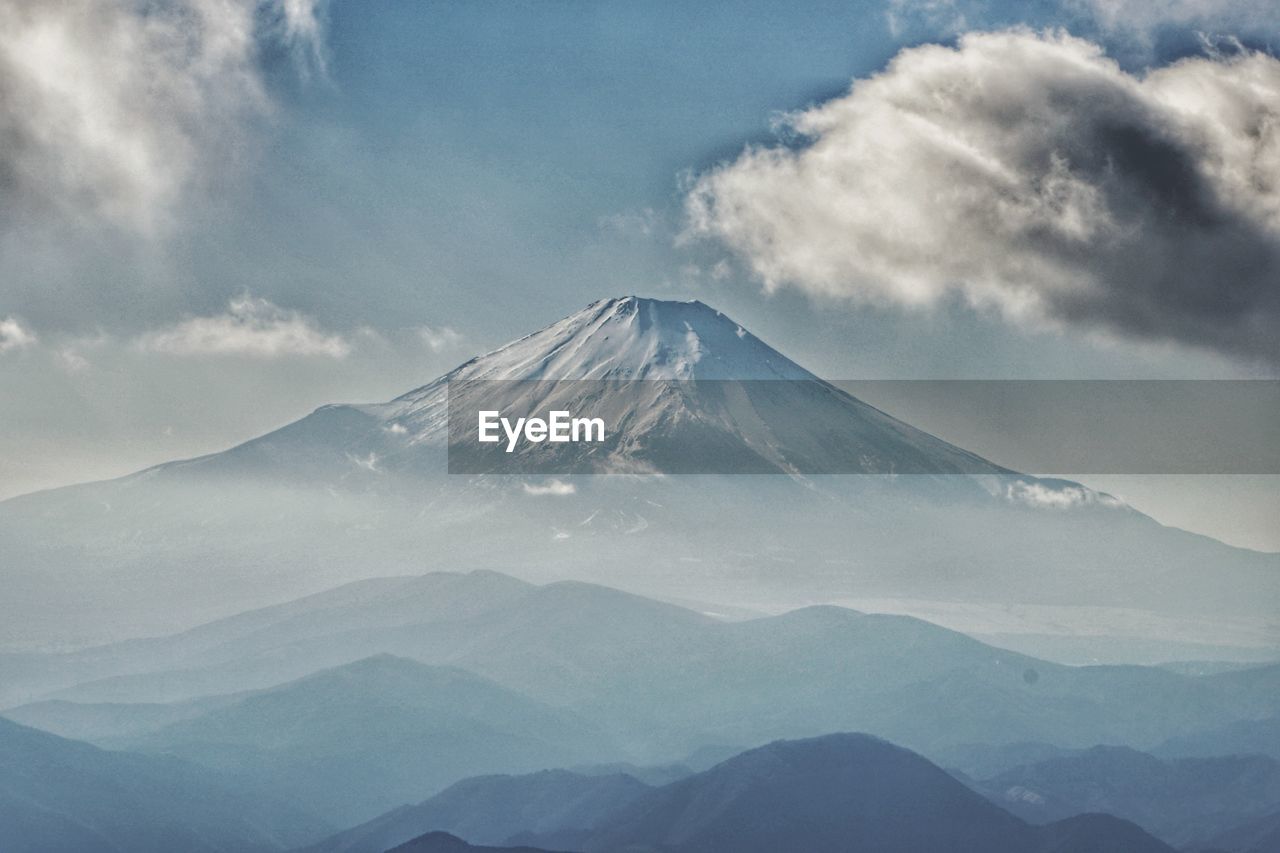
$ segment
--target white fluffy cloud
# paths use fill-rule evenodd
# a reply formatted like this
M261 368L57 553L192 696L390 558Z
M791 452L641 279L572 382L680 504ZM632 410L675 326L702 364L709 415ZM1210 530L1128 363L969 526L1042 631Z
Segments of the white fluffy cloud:
M75 222L105 222L124 230L150 232L161 226L172 204L212 161L234 157L242 146L245 124L268 109L256 56L262 39L271 38L306 56L318 57L319 0L0 0L0 192L6 200L0 216L9 219L50 216Z
M975 304L995 305L1011 318L1078 325L1143 338L1181 341L1252 357L1280 359L1280 61L1258 53L1190 59L1137 76L1125 72L1095 45L1065 34L1018 31L965 35L954 48L933 45L904 50L882 74L856 82L848 94L787 118L803 145L747 148L739 158L699 177L687 200L691 232L720 240L737 252L770 290L791 285L809 293L923 307L958 293Z
M26 348L35 344L38 340L36 334L28 328L15 317L9 316L0 319L0 354L11 351Z
M189 318L169 328L148 333L137 339L136 344L141 350L182 355L242 355L261 358L285 356L316 356L342 359L351 352L352 346L343 336L324 331L310 318L296 311L283 309L267 300L244 295L231 300L224 314Z

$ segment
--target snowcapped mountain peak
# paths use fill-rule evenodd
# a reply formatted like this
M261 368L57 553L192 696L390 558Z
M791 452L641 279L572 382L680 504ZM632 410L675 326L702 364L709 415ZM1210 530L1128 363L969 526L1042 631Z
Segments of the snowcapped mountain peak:
M640 379L814 379L813 375L778 353L726 316L699 301L682 302L627 296L601 300L543 329L460 366L448 379L627 380Z
M448 383L482 379L523 380L601 379L622 382L640 379L667 380L702 379L706 380L819 379L720 312L696 300L681 302L636 296L621 296L599 300L537 331L458 366L438 379L379 406L365 406L365 410L385 421L390 431L410 435L413 442L433 442L443 438L448 419Z
M457 394L460 410L502 409L498 395L513 394L509 408L531 413L556 409L579 412L584 398L591 398L590 411L610 424L608 446L564 448L565 470L676 472L701 469L709 458L721 461L724 470L799 473L869 472L996 473L999 467L901 422L835 388L777 352L727 316L699 301L679 302L628 296L599 301L534 333L470 361L441 378L385 404L362 409L380 420L394 445L442 445L448 440L450 395ZM534 380L517 388L488 390L482 380ZM582 389L581 380L604 380L607 388ZM553 458L545 450L537 458Z
M375 408L380 416L425 438L438 434L446 416L446 388L449 381L484 380L817 380L816 376L780 354L725 315L699 301L669 301L631 295L600 300L544 328L465 363L439 379Z

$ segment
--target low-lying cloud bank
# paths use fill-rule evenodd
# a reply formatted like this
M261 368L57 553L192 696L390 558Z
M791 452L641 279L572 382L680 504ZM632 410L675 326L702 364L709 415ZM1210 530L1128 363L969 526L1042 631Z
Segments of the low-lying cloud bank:
M1016 31L964 35L955 48L932 45L902 51L882 74L855 82L848 94L785 119L801 144L755 147L695 180L687 200L690 232L726 243L771 290L784 287L866 302L927 306L959 294L975 305L995 306L1014 321L1073 325L1139 339L1177 341L1252 359L1280 360L1280 61L1259 52L1189 59L1140 75L1128 74L1092 43L1063 34Z

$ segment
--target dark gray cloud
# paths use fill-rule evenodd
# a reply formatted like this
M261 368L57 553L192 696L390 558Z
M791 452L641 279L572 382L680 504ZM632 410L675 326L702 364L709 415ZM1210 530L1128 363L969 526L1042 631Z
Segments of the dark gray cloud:
M882 74L856 82L847 95L789 117L788 124L807 144L799 147L755 147L697 180L687 201L692 232L721 240L739 254L768 288L795 287L811 293L871 302L927 306L959 294L976 305L993 305L1015 322L1064 324L1140 339L1177 341L1252 359L1280 360L1280 60L1258 53L1192 58L1140 75L1128 74L1092 43L1062 34L1017 30L964 36L955 49L933 45L903 51Z

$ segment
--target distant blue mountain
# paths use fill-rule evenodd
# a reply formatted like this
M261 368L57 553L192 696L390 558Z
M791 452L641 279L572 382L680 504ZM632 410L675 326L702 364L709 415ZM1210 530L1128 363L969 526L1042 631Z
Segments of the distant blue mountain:
M588 830L653 788L625 775L588 776L563 770L549 770L521 776L485 776L463 780L424 802L395 809L364 824L348 829L305 849L305 853L377 853L433 830L446 831L475 843L500 845L516 835Z
M1208 757L1222 755L1262 754L1280 760L1280 716L1271 716L1261 719L1246 719L1172 738L1153 749L1152 753L1167 758L1190 757Z
M545 853L554 853L554 852L522 846L516 847L501 847L474 845L468 843L457 837L444 832L430 832L398 846L386 853L473 853Z
M1227 851L1227 853L1280 853L1280 809L1272 813L1244 823L1220 834L1203 848L1207 851Z
M437 666L459 667L547 705L565 708L626 740L628 761L669 762L708 744L752 744L834 730L866 730L949 763L949 751L966 744L1044 743L1067 749L1114 742L1148 750L1165 739L1272 714L1280 687L1280 666L1193 677L1153 667L1069 667L993 647L921 620L825 606L730 623L692 610L591 584L563 582L538 586L488 571L365 581L168 637L13 663L0 660L4 685L12 691L35 690L37 682L62 686L53 696L85 705L35 703L8 712L26 724L124 747L151 730L210 713L214 705L243 701L242 692L265 689L384 652ZM114 676L74 685L97 667ZM428 793L420 788L404 798L413 801ZM134 712L120 705L145 704Z
M837 734L804 740L778 742L741 754L699 774L635 796L588 830L568 828L553 832L516 834L505 843L600 853L766 853L797 850L806 853L846 853L853 850L881 853L1170 853L1174 849L1125 821L1108 815L1086 815L1041 827L1031 826L964 787L944 771L919 756L881 740L863 735ZM475 801L469 820L480 826L488 814L505 821L505 811L492 812L493 802ZM531 776L523 787L525 798L539 798L538 783ZM374 847L351 847L352 851L373 851ZM424 844L439 836L432 834L421 838Z
M293 804L239 789L235 783L210 771L175 758L106 751L0 719L0 849L7 853L88 853L92 851L127 851L131 853L213 853L217 851L272 851L290 848L331 830L333 825Z
M209 712L123 741L122 745L141 752L179 756L222 771L251 785L306 804L339 823L350 825L471 775L496 772L518 772L617 755L608 738L578 715L543 704L468 672L381 655L318 673L269 690L257 692Z
M1232 755L1210 758L1186 758L1167 761L1129 748L1100 746L1084 751L1061 755L1008 770L974 786L1004 808L1033 823L1043 823L1083 813L1104 812L1130 820L1169 843L1181 847L1204 844L1233 827L1264 816L1280 807L1280 762L1265 756Z

